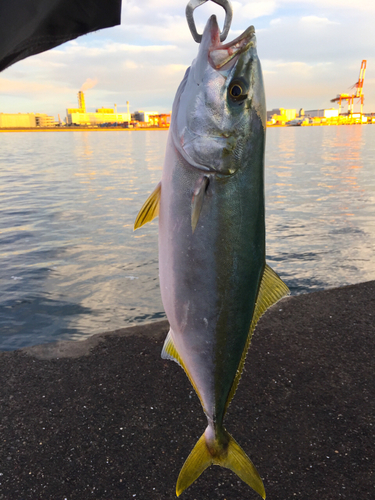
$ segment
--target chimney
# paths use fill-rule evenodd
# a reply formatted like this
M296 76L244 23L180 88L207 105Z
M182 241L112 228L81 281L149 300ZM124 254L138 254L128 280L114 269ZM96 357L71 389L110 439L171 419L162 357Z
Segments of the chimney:
M79 107L81 110L81 112L85 113L86 111L85 100L84 93L81 91L79 91L78 94L78 103Z

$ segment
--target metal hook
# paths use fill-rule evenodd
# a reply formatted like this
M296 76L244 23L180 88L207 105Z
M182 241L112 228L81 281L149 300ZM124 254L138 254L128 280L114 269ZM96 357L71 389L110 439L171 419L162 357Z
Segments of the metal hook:
M202 39L202 35L198 34L195 24L193 16L193 11L199 6L203 4L209 0L190 0L186 8L186 16L189 28L194 39L198 43L200 43ZM220 41L222 42L226 39L231 25L233 14L232 8L229 0L210 0L223 7L226 13L223 30L220 34Z

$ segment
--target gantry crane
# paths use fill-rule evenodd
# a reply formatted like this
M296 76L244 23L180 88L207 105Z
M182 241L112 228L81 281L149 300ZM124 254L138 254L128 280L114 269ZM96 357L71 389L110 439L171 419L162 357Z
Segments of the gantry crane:
M336 98L332 99L331 102L339 102L339 115L341 112L341 105L342 101L348 101L348 114L353 114L354 106L354 100L359 98L361 105L361 114L362 116L364 98L363 91L363 86L367 60L362 60L358 81L351 87L352 89L356 88L356 92L352 95L346 94L338 94Z

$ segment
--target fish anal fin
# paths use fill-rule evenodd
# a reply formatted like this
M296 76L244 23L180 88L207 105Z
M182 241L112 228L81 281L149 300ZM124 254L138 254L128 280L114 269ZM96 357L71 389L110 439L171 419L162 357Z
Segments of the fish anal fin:
M260 318L266 311L270 307L278 302L282 298L290 294L290 290L277 274L271 267L266 264L263 273L259 288L251 324L246 343L243 352L241 360L226 403L225 410L226 411L236 391L239 381L241 377L246 357L253 333L255 329L256 325Z
M199 218L203 205L204 199L209 182L209 178L206 176L202 176L204 177L200 178L194 190L192 198L191 207L191 220L192 232L194 233L196 227L198 222Z
M173 342L172 336L171 335L171 331L169 331L164 343L161 355L162 359L168 359L174 361L179 364L182 368L184 368L184 364L178 353L178 352Z
M232 436L223 429L223 435L224 439L217 439L216 435L214 441L209 447L206 437L206 431L198 441L182 467L177 482L176 491L177 497L186 489L211 465L218 465L230 469L243 481L253 489L265 500L265 492L263 483L255 467L249 458Z
M200 401L204 411L206 411L204 404L198 389L194 380L187 368L183 360L179 354L177 349L173 341L172 330L170 330L165 340L162 351L161 355L162 359L168 359L174 361L181 366L185 372L197 395Z
M152 221L156 217L159 215L159 207L161 192L161 182L159 182L154 190L147 199L140 210L136 218L134 225L134 230L139 228L148 222Z

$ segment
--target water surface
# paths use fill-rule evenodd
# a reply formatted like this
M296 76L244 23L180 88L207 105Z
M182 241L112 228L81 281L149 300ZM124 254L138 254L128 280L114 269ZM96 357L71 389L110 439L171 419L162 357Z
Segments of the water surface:
M158 285L157 242L157 220L134 233L133 222L139 208L160 179L168 131L95 132L0 133L0 349L6 350L61 339L82 339L96 333L164 318ZM375 157L375 126L363 126L276 128L267 130L266 179L267 261L282 277L295 294L375 279L375 186L373 168Z

